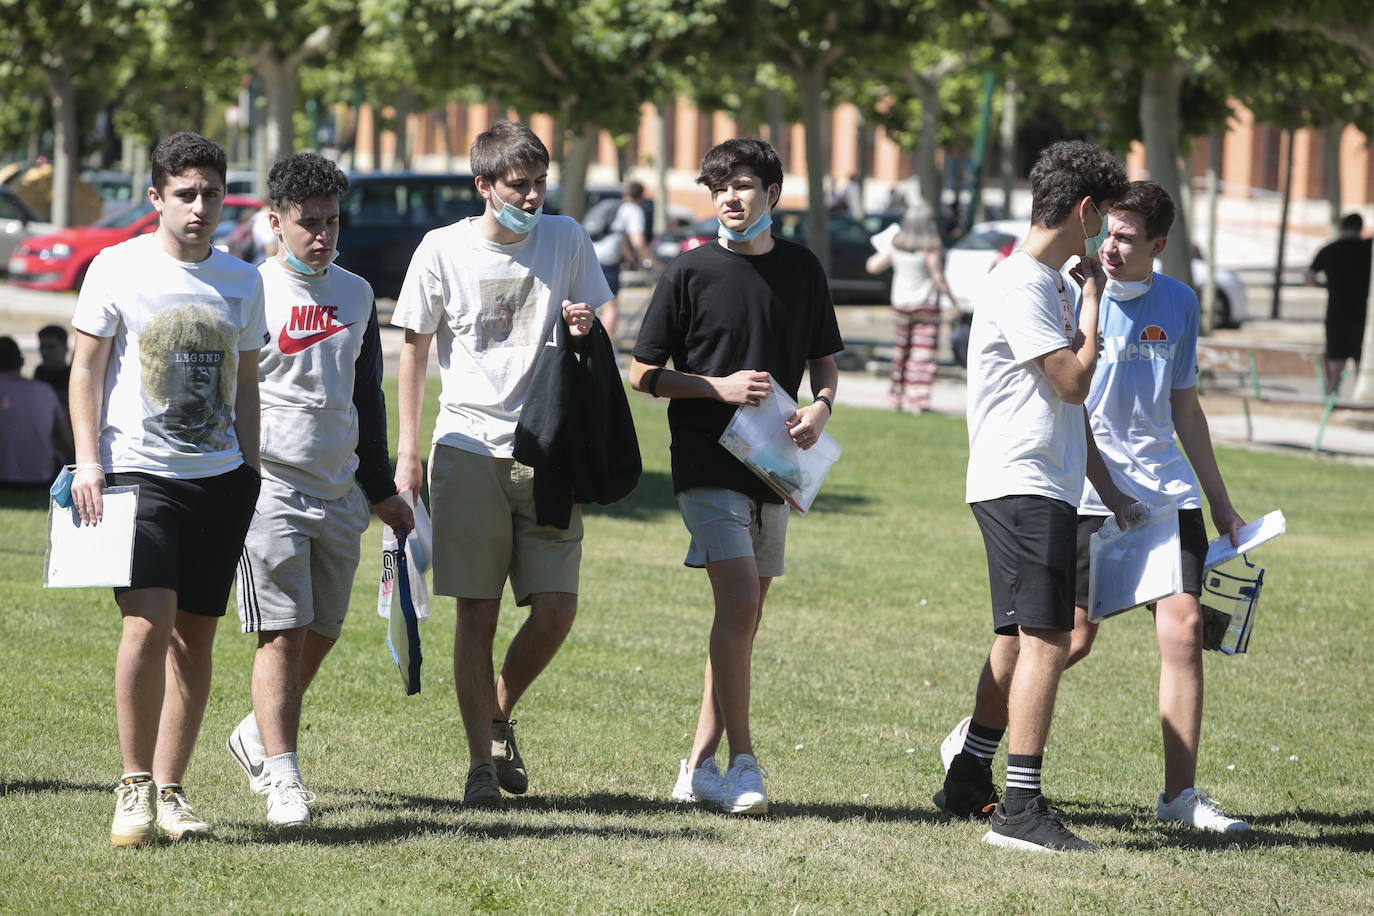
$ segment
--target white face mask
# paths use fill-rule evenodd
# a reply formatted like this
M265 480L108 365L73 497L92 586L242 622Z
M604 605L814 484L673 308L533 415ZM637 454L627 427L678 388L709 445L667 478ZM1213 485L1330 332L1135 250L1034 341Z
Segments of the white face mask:
M1151 287L1153 273L1143 281L1120 281L1108 278L1105 287L1106 295L1119 302L1128 301L1139 297L1148 292Z

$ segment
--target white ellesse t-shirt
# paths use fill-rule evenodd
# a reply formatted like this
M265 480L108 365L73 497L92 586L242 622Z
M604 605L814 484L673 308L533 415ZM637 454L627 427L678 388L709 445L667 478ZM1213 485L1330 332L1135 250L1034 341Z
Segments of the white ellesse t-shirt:
M966 501L971 503L1012 495L1043 495L1078 506L1087 463L1083 406L1063 402L1031 360L1070 345L1077 329L1066 278L1019 249L993 270L975 304L968 351L968 400L967 419L970 451L966 482Z
M243 462L233 425L239 351L260 349L266 339L262 282L256 268L215 248L206 260L190 264L173 259L159 245L153 233L105 249L92 262L82 286L72 323L75 328L98 337L114 338L104 383L99 452L106 470L150 473L171 478L203 478L229 472Z
M1172 501L1181 509L1202 508L1197 479L1175 437L1171 392L1196 386L1196 346L1200 313L1195 292L1184 283L1155 273L1148 293L1122 303L1105 296L1099 324L1105 341L1086 403L1095 439L1118 487L1130 498L1156 505ZM1090 481L1085 487L1079 511L1089 515L1110 515Z
M580 224L568 217L544 215L531 232L515 244L501 245L486 241L476 229L476 217L428 232L414 254L391 320L393 325L435 336L442 386L433 442L495 457L511 457L514 433L540 347L550 339L565 299L598 307L612 298L590 240Z

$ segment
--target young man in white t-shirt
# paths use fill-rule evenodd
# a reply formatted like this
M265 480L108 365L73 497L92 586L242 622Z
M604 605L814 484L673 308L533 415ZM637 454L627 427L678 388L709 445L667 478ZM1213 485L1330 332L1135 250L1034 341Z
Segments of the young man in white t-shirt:
M1010 848L1062 851L1095 849L1065 827L1040 791L1042 757L1073 626L1076 510L1087 470L1115 511L1125 512L1125 500L1113 485L1087 432L1083 407L1097 362L1098 310L1105 275L1094 253L1107 228L1106 209L1128 186L1124 167L1108 153L1080 140L1053 144L1042 153L1032 170L1032 227L1023 245L994 269L975 307L969 347L969 453L965 496L982 531L987 552L996 638L981 674L971 721L961 753L954 757L934 804L955 818L992 815L986 842ZM991 776L991 761L1003 732L1008 730L1007 797L1000 803ZM1080 258L1073 275L1082 287L1082 304L1077 320L1061 268L1074 255Z
M535 515L533 470L513 459L513 440L538 355L561 319L576 338L591 331L595 309L612 298L585 230L572 218L542 215L550 156L541 140L523 124L502 120L476 137L469 155L477 189L487 203L483 214L427 233L414 255L391 321L406 331L399 364L399 426L397 490L418 493L423 482L418 439L429 349L437 336L441 389L429 469L434 536L434 591L457 599L454 665L456 688L471 758L463 804L499 806L502 792L524 793L529 781L513 737L513 707L561 646L576 615L582 532L581 512L575 505L567 529L539 525ZM517 605L530 605L530 615L511 643L498 680L494 680L492 649L504 584L509 576Z
M223 613L258 491L258 352L266 336L261 278L253 267L211 246L227 183L224 150L205 138L185 131L164 139L154 150L149 198L161 217L156 231L106 249L94 259L81 289L72 323L78 333L69 389L77 465L71 496L83 522L101 521L105 486L139 486L130 587L114 590L123 620L115 674L115 706L125 773L118 786L110 840L119 847L154 842L159 831L175 839L209 834L212 828L193 812L181 784L201 723L210 686L212 640Z
M228 749L249 775L251 789L267 797L267 821L280 827L309 823L314 794L305 789L296 755L302 697L342 630L371 506L384 522L401 533L414 527L413 509L395 490L388 452L382 352L372 288L366 280L332 264L339 240L340 197L348 190L348 178L332 162L315 153L301 152L277 161L269 173L270 223L278 242L276 255L260 267L270 339L260 353L262 486L238 571L238 609L243 632L258 634L252 674L252 710L228 736Z
M647 220L644 204L645 185L637 181L630 181L626 185L606 233L601 238L594 240L594 247L613 298L598 311L598 316L613 342L618 314L618 296L620 288L622 263L628 258L640 267L649 268L657 263L647 243Z
M1154 260L1164 251L1175 210L1167 191L1152 181L1137 181L1110 209L1108 234L1100 252L1107 279L1100 315L1105 347L1085 405L1103 457L1128 496L1147 504L1175 503L1179 514L1183 592L1157 601L1153 610L1161 658L1159 708L1164 744L1164 791L1157 800L1157 818L1212 832L1242 832L1249 829L1245 821L1229 817L1195 785L1203 701L1203 633L1200 597L1208 544L1198 488L1206 495L1217 530L1235 541L1244 521L1233 507L1217 464L1206 419L1197 396L1196 344L1199 325L1198 300L1189 285L1154 272ZM1109 514L1093 487L1088 486L1079 507L1076 620L1067 666L1088 656L1098 629L1088 612L1089 541Z

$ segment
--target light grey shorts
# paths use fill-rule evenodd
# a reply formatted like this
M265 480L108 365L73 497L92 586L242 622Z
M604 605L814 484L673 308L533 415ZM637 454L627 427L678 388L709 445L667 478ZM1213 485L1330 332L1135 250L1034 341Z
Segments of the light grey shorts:
M353 582L360 558L360 540L370 521L370 505L356 483L345 496L331 501L308 496L281 482L264 477L237 573L238 609L243 632L279 631L305 626L327 638L338 639L348 609Z
M430 460L430 487L434 540L434 593L444 596L477 599L500 599L507 576L518 605L528 605L531 594L554 592L576 594L578 590L583 530L580 508L574 504L568 529L537 524L532 468L511 459L487 456L444 445L434 445Z
M789 510L787 505L760 501L733 490L713 487L698 487L679 492L678 499L682 517L692 539L684 564L701 569L711 562L751 556L756 560L759 578L773 578L784 573L784 553Z

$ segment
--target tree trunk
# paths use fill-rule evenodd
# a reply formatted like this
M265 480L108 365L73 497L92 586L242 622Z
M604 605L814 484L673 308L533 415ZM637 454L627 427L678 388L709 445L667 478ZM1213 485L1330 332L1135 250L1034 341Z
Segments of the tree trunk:
M567 144L564 161L564 167L559 177L562 189L561 214L581 221L587 209L586 179L592 152L597 141L598 127L594 124L585 124L577 135Z
M658 153L655 159L655 178L657 203L654 208L654 222L653 231L655 236L660 236L665 232L669 224L668 209L669 205L668 175L670 152L668 146L669 135L667 117L668 107L661 101L655 106L656 124L656 138Z
M294 118L299 92L296 63L276 54L259 54L256 63L256 68L262 80L267 103L267 118L264 126L266 133L265 148L266 162L258 163L257 167L265 182L265 174L271 164L295 151L294 144L295 139Z
M410 115L415 109L416 94L403 87L397 94L395 105L395 146L394 161L397 168L409 171L412 167L412 146L410 142L409 127Z
M1210 334L1217 323L1215 270L1217 261L1218 209L1219 205L1219 176L1222 167L1223 135L1215 130L1209 134L1206 182L1207 205L1208 209L1206 259L1207 267L1206 280L1202 294L1202 303L1200 321L1202 335Z
M63 59L45 70L50 92L54 131L54 155L52 177L50 221L60 229L72 224L75 169L79 155L76 103L76 93L68 63Z
M826 76L824 64L816 64L802 74L798 84L802 105L808 192L807 240L808 246L819 260L825 273L829 275L831 266L827 209L823 182L827 169L822 131L824 115L822 92Z
M1294 131L1290 128L1283 132L1286 136L1286 161L1282 195L1281 214L1279 224L1278 246L1275 261L1275 268L1272 288L1271 319L1277 320L1280 316L1280 305L1289 215L1292 193L1292 180L1294 141Z
M940 203L942 188L941 176L936 161L936 155L939 137L939 94L940 80L936 77L918 74L914 81L921 108L921 128L915 156L915 169L921 195L937 224L942 224Z
M1004 80L1003 91L1003 106L999 129L999 147L1001 187L1003 202L1001 219L1012 219L1012 201L1015 182L1017 175L1016 142L1018 87L1015 75L1009 73Z
M1341 204L1340 141L1344 126L1341 122L1333 121L1326 125L1323 132L1323 164L1325 192L1329 206L1330 237L1335 238L1340 235Z
M1164 65L1146 70L1144 74L1139 109L1146 150L1147 165L1152 179L1162 186L1177 203L1184 199L1180 191L1182 179L1179 163L1181 115L1181 88L1189 66L1187 61L1176 59ZM1164 273L1191 286L1191 242L1187 214L1179 207L1162 259Z

